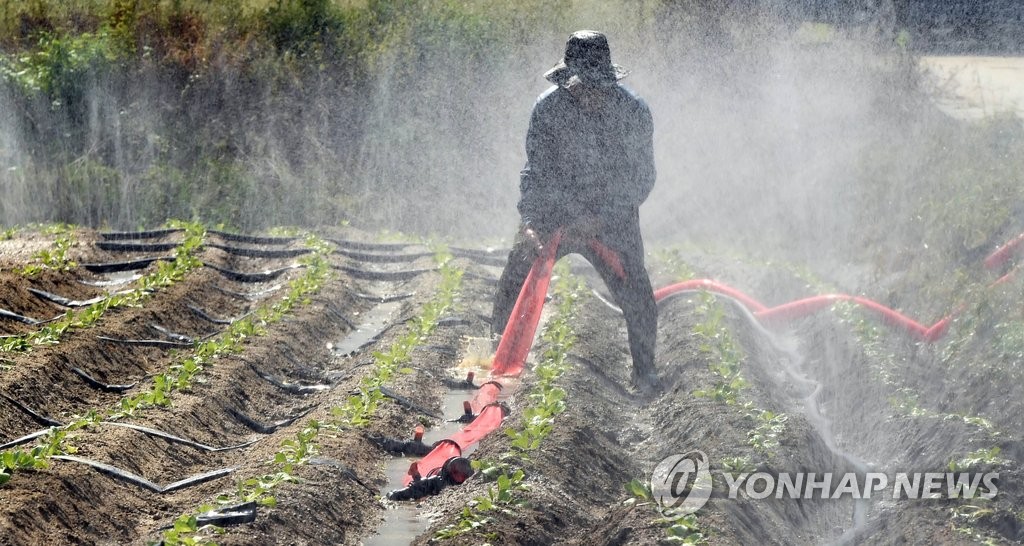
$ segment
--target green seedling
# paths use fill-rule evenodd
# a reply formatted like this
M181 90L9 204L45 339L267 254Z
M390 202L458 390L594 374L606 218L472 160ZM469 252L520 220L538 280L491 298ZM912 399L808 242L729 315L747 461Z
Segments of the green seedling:
M660 516L652 522L663 527L667 535L666 540L671 543L688 544L700 544L704 542L705 538L698 525L696 514L678 514L670 512L659 512ZM624 485L626 493L630 496L622 504L629 506L650 506L656 510L653 494L646 482L634 479Z
M648 484L645 482L634 478L629 482L624 485L625 490L629 497L622 503L625 505L632 505L636 504L643 505L654 502L653 498L653 494Z
M52 248L39 250L32 255L33 262L23 267L21 271L22 275L29 277L36 276L44 270L67 271L77 267L77 263L71 260L68 255L69 250L77 243L72 232L59 234L55 239Z
M947 466L951 472L965 472L980 467L990 467L1011 464L1012 461L999 457L1001 449L997 446L987 449L983 448L970 453L958 460L951 461Z
M779 437L784 432L786 423L788 419L786 415L781 413L777 414L767 410L760 410L750 414L756 419L757 423L754 429L748 432L748 443L756 450L769 457L779 445Z
M756 468L747 456L740 457L727 457L722 459L722 466L727 472L734 476L741 474L754 472Z
M205 235L205 228L199 224L180 224L185 231L185 236L181 245L177 247L174 261L168 262L158 262L157 269L138 280L135 289L125 293L113 294L83 309L67 311L63 317L35 331L24 335L7 338L0 342L0 352L21 352L28 351L34 346L57 344L69 329L81 329L89 327L98 322L109 309L130 306L140 306L153 292L167 287L183 279L187 273L202 265L195 255L201 248Z
M196 375L218 358L241 350L246 339L266 334L268 325L281 319L286 315L282 312L272 314L273 321L266 322L250 317L237 322L220 335L197 346L191 353L170 366L166 372L155 375L149 388L136 394L122 398L115 407L103 412L92 411L82 416L76 416L69 424L51 431L35 449L27 453L37 467L53 455L73 453L75 448L69 441L72 437L67 433L106 420L113 420L131 417L146 409L170 405L176 392L188 390ZM280 309L291 309L319 290L330 275L329 264L324 256L315 253L317 259L312 260L302 275L291 283L292 287L298 286L302 289L291 291L275 305ZM293 440L286 441L279 454L283 457L281 464L288 469L297 464L304 464L315 450L314 440L319 429L319 423L313 422ZM29 459L15 451L0 453L0 459L5 457L20 464L0 470L0 484L8 482L14 470L25 468ZM193 240L193 244L181 245L194 251L200 247L199 241L205 230L199 225L190 225L186 230L186 240ZM176 282L182 278L184 272L179 268L166 276L162 282ZM180 251L174 263L187 264L192 261L190 252ZM259 496L260 502L273 503L273 497ZM239 322L254 322L238 326ZM59 340L59 331L53 334ZM317 248L327 248L324 244Z
M741 374L741 365L744 357L742 351L724 321L724 310L709 292L702 290L696 313L703 320L693 327L693 332L700 340L699 350L710 359L709 369L718 377L710 388L695 390L693 394L698 397L707 398L730 405L738 405L741 392L748 384Z

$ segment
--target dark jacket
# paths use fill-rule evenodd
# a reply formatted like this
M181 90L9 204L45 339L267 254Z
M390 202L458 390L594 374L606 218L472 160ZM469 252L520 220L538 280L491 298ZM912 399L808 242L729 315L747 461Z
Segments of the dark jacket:
M611 90L611 98L595 111L584 111L579 102L566 88L554 86L539 97L534 107L526 140L527 162L521 173L521 197L518 208L525 222L546 232L587 215L595 215L612 222L635 217L637 208L647 198L655 182L655 170L653 156L653 125L651 113L646 103L626 87L617 84Z

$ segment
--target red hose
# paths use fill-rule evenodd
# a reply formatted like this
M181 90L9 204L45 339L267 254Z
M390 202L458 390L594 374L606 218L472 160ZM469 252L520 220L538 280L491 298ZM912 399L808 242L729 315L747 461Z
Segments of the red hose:
M403 481L407 487L417 473L425 477L437 472L449 458L461 455L462 451L499 427L504 417L503 409L495 403L501 389L500 376L516 376L521 373L537 328L562 234L561 229L555 233L531 268L514 308L507 327L494 358L491 375L497 379L483 384L468 405L478 414L474 421L447 439L440 441L428 455L411 466ZM655 300L659 302L676 294L702 290L722 294L739 301L763 324L771 324L789 321L808 316L841 301L849 301L878 315L883 322L903 330L922 342L933 342L945 336L954 317L964 309L963 305L931 326L926 327L897 311L865 297L842 294L827 294L804 298L769 308L739 290L711 279L695 279L669 285L654 292ZM984 262L986 268L993 269L1006 263L1024 240L1023 233L988 256ZM617 253L593 239L588 245L621 279L626 277ZM990 287L1002 284L1013 278L1017 268L996 280Z
M541 255L535 261L524 283L494 357L491 374L495 376L520 374L532 344L543 306L562 235L562 230L557 230L545 246Z
M743 293L733 288L711 279L697 279L686 281L661 288L654 292L655 301L659 301L672 295L682 292L702 290L719 293L733 298L739 301L752 312L763 311L767 309L764 305Z
M988 269L995 269L1001 266L1011 258L1017 249L1024 241L1024 233L1006 243L991 254L984 260L984 266Z

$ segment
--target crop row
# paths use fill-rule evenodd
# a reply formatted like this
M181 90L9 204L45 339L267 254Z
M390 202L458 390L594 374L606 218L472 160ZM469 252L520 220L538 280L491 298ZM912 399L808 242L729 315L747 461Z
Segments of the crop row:
M21 352L27 351L36 346L57 344L68 330L88 328L98 322L107 310L127 306L139 305L155 291L169 286L183 279L187 273L201 266L201 262L196 255L201 248L205 237L205 230L201 224L195 223L179 222L175 224L185 229L185 236L182 242L175 250L175 259L171 261L157 261L156 270L140 278L134 289L109 295L101 300L79 310L69 309L62 318L35 331L23 335L4 338L0 343L0 353Z
M19 272L23 275L29 277L35 276L45 269L60 271L67 271L76 267L77 263L70 259L69 252L77 243L74 233L74 226L65 224L55 224L43 229L43 233L55 235L54 242L52 248L42 249L32 255L32 262L24 266Z
M8 482L14 472L19 470L45 468L50 458L56 455L74 453L76 449L73 443L74 431L95 425L103 421L133 417L150 408L170 405L175 393L189 388L195 376L219 358L242 351L246 339L266 334L268 326L279 321L296 306L310 303L310 295L318 292L331 273L326 256L330 249L329 244L310 234L305 243L315 251L303 259L306 266L303 274L290 282L286 295L273 304L260 306L256 312L231 324L225 331L210 339L199 343L188 355L173 363L166 372L156 375L147 388L135 394L125 396L112 408L89 411L83 415L75 416L66 426L52 427L36 446L29 450L11 449L0 454L0 484ZM201 237L203 231L194 231Z
M164 545L213 545L210 533L222 533L223 529L213 526L199 526L199 515L217 507L249 502L272 507L277 504L273 492L281 483L298 481L294 473L296 467L306 464L319 450L319 437L322 431L333 433L352 427L362 427L368 425L384 397L380 389L396 373L408 373L412 371L405 366L411 362L413 350L425 341L437 326L439 320L452 306L461 285L462 271L451 264L451 254L440 250L435 257L440 266L441 281L437 292L411 322L411 327L385 351L375 353L371 372L361 380L357 392L349 397L343 405L331 407L331 418L326 423L311 419L293 437L283 441L280 448L268 463L273 468L267 473L241 480L234 490L217 496L215 504L205 504L193 511L179 516L171 528L164 531L161 537Z

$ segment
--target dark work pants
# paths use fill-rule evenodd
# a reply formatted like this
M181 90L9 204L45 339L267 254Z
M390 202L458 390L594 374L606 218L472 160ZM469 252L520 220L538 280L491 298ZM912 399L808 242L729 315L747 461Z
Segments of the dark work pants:
M557 253L558 259L570 253L579 253L593 265L623 312L626 322L635 376L655 373L654 361L657 330L657 312L651 283L644 265L644 252L638 219L636 215L620 222L606 221L605 229L595 238L618 254L626 275L624 280L587 245L587 241L572 240L570 236L564 236ZM522 287L537 253L531 242L519 235L509 255L507 264L498 284L492 315L492 332L500 334L505 328Z

